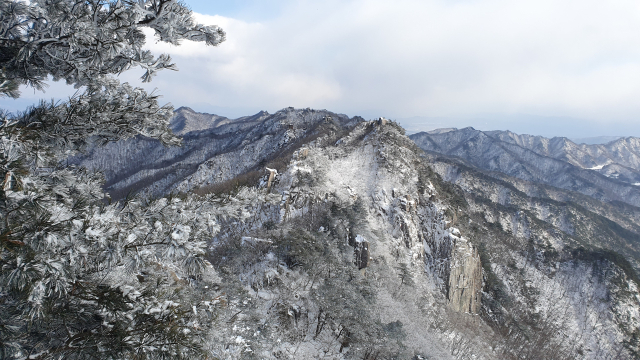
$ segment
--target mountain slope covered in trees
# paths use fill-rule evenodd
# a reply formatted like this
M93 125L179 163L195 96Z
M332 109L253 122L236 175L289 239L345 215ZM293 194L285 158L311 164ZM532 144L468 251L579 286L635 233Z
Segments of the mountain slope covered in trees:
M225 40L224 30L194 22L189 8L173 0L114 1L0 1L0 96L18 97L20 84L39 89L49 77L75 86L81 90L67 101L38 104L19 114L0 113L0 357L4 359L298 359L467 358L490 359L638 358L640 317L636 248L637 221L635 185L570 169L583 165L556 157L509 135L500 141L486 134L462 139L459 149L485 148L498 157L488 161L508 174L485 171L481 156L476 164L423 152L395 123L381 118L374 121L316 110L291 108L234 119L205 114L158 104L157 96L116 80L121 72L140 65L146 82L159 70L176 68L167 54L156 57L145 49L145 26L154 32L157 40L174 44L188 39L215 46ZM573 192L537 183L550 177L535 171L549 169ZM633 169L632 155L625 164L609 153L590 152L589 156Z
M640 138L622 138L603 145L578 145L565 138L545 138L538 136L520 135L505 131L481 131L469 128L441 131L423 132L411 135L411 139L424 150L465 159L480 169L494 171L525 180L551 185L555 187L579 192L603 201L621 201L636 206L640 206L640 188L637 184L640 180Z
M222 358L421 358L634 358L637 350L638 303L636 239L638 218L634 206L618 207L577 193L484 171L454 159L424 152L405 136L398 125L383 119L371 122L322 111L288 109L269 115L273 120L252 123L249 127L271 129L263 124L273 121L281 132L308 131L294 144L281 146L288 151L274 152L269 161L278 164L277 175L267 163L243 167L260 174L252 179L240 171L236 177L191 188L199 193L228 199L251 194L241 220L221 220L219 233L210 240L206 256L215 270L215 286L202 290L215 318L207 339L210 351ZM207 170L228 162L224 156L207 158ZM262 192L280 200L249 200ZM91 164L91 155L82 161Z
M358 119L323 111L302 110L294 112L286 110L271 114L264 112L233 120L207 114L198 114L189 109L179 108L169 124L174 129L199 129L183 134L183 146L167 147L157 140L141 137L113 143L92 149L89 153L70 158L67 162L103 172L106 179L105 189L110 192L113 199L120 199L132 192L141 192L156 196L176 192L186 192L215 185L219 186L241 175L248 180L254 181L263 173L265 165L281 170L285 164L274 160L279 158L286 159L298 146L328 132L340 133L356 123Z

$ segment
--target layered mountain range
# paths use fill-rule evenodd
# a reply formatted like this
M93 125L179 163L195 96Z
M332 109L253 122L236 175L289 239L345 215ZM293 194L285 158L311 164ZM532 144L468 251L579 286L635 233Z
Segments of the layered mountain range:
M113 199L120 199L131 193L142 192L149 195L158 196L173 192L186 192L199 188L222 183L257 170L263 172L265 166L280 168L282 164L271 163L274 159L291 153L305 142L311 141L311 137L327 131L339 132L361 120L357 118L351 119L344 115L304 110L295 113L301 115L292 116L292 111L281 111L275 114L260 112L254 115L231 120L227 118L209 114L197 113L188 108L179 108L172 119L170 126L174 132L183 135L183 145L178 147L165 147L158 141L141 137L109 144L92 149L89 153L69 159L69 162L102 172L106 179L105 188Z
M423 150L457 157L468 161L478 168L498 172L525 180L547 184L560 188L579 192L604 201L621 201L636 206L640 206L640 139L631 137L618 139L603 145L576 144L567 138L559 137L549 139L540 136L520 135L507 131L481 131L470 128L460 129L443 129L411 135L411 139L417 143Z
M635 139L627 138L601 146L577 145L565 139L547 139L503 132L449 129L406 136L400 125L382 118L371 121L321 110L287 108L270 115L264 112L238 119L229 119L180 108L172 122L173 131L183 134L183 147L167 148L144 137L111 144L69 161L103 172L113 200L135 191L139 197L206 193L234 203L239 197L248 204L239 220L221 221L220 234L210 240L208 257L215 270L218 285L206 292L216 310L216 321L207 343L218 358L331 359L569 359L632 359L640 354L640 299L639 284L640 194L635 184Z

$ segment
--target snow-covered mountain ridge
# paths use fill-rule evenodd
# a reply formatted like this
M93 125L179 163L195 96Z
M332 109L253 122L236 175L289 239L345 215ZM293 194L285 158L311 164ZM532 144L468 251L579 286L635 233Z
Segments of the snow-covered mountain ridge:
M304 141L325 131L341 132L355 124L359 119L324 111L286 109L272 115L265 112L232 120L214 115L196 113L187 108L179 108L171 122L172 129L182 132L192 129L198 129L183 134L183 144L179 147L166 147L154 139L138 138L108 144L103 147L95 148L88 154L71 158L68 162L103 172L106 179L105 188L114 199L120 199L132 192L142 191L153 196L163 195L172 192L185 192L194 189L224 182L246 173L264 168L272 159L292 151Z
M170 125L171 130L175 133L181 135L194 131L210 129L230 123L233 120L213 114L199 113L188 107L181 107L176 110L171 120Z
M578 145L566 138L554 138L550 139L538 136L520 135L507 131L481 131L470 128L414 134L409 136L424 150L457 157L470 161L473 165L482 169L499 172L525 180L542 183L582 193L604 201L621 201L636 206L640 206L640 189L636 184L640 182L640 139L631 137L623 138L604 144L592 145L582 144Z
M146 168L180 169L182 159L187 159L193 171L166 180L161 176L137 183L144 194L199 191L216 193L230 203L241 197L248 204L239 220L221 220L221 232L210 242L208 257L218 275L216 287L201 291L217 314L207 342L218 358L335 359L427 358L496 359L636 358L638 352L637 334L640 323L640 299L636 275L628 261L612 250L634 245L628 235L638 230L636 214L593 199L580 208L562 202L580 194L511 178L499 178L423 153L396 123L385 120L367 121L326 112L288 108L273 114L185 134L184 148L156 150L144 139L99 150L80 161L93 166L114 158L121 159L105 172L111 187L120 182L109 178L123 169ZM171 159L170 154L190 154L208 142L218 143L208 158L183 155ZM590 220L611 221L621 213L620 228L613 236ZM138 165L127 165L125 148L136 150ZM248 188L222 187L218 185L241 180ZM261 200L267 194L280 198L279 202ZM260 173L255 181L245 175L254 171Z

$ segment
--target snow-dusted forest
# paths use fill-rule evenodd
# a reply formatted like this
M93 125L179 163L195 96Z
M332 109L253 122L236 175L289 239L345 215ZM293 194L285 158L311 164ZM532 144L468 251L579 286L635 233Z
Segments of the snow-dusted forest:
M155 40L177 45L184 39L215 47L226 39L220 27L195 23L187 6L174 0L38 0L32 1L0 0L0 96L18 98L20 87L41 89L50 78L76 87L78 92L65 102L43 102L18 113L2 112L0 195L0 359L569 359L632 359L640 355L640 299L635 252L640 211L628 204L607 204L601 199L480 170L466 162L422 151L396 122L381 118L370 121L322 110L288 108L233 120L159 104L157 95L118 81L121 72L142 68L144 81L151 81L157 71L176 68L169 57L144 51L144 27L155 30Z

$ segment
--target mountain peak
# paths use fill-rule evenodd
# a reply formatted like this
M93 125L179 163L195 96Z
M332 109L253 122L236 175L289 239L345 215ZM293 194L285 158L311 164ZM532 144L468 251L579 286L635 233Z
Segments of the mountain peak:
M459 129L451 127L453 128L441 128L432 130L425 132L428 134L441 134L454 131L456 131Z
M396 123L383 120L370 121L322 110L285 108L270 116L266 111L234 120L178 109L183 132L202 123L208 131L191 131L184 137L183 146L167 148L148 138L135 138L108 145L93 152L82 166L103 170L112 199L140 189L140 196L160 196L177 192L190 201L211 201L217 213L196 213L194 221L203 227L193 239L207 241L207 258L211 262L209 290L200 277L192 280L202 292L193 308L211 327L211 335L224 358L241 358L247 348L258 357L270 358L293 353L298 358L449 358L449 354L461 354L460 358L555 358L584 358L589 348L600 351L591 358L628 358L624 348L640 325L640 306L632 266L612 250L635 255L640 209L621 203L615 206L593 198L609 196L637 202L633 187L571 163L599 155L576 147L549 147L550 139L506 132L483 132L473 128L437 130L410 136L428 153L419 150ZM631 140L616 149L628 159ZM614 216L620 207L627 211L618 227ZM220 229L211 233L218 216Z

